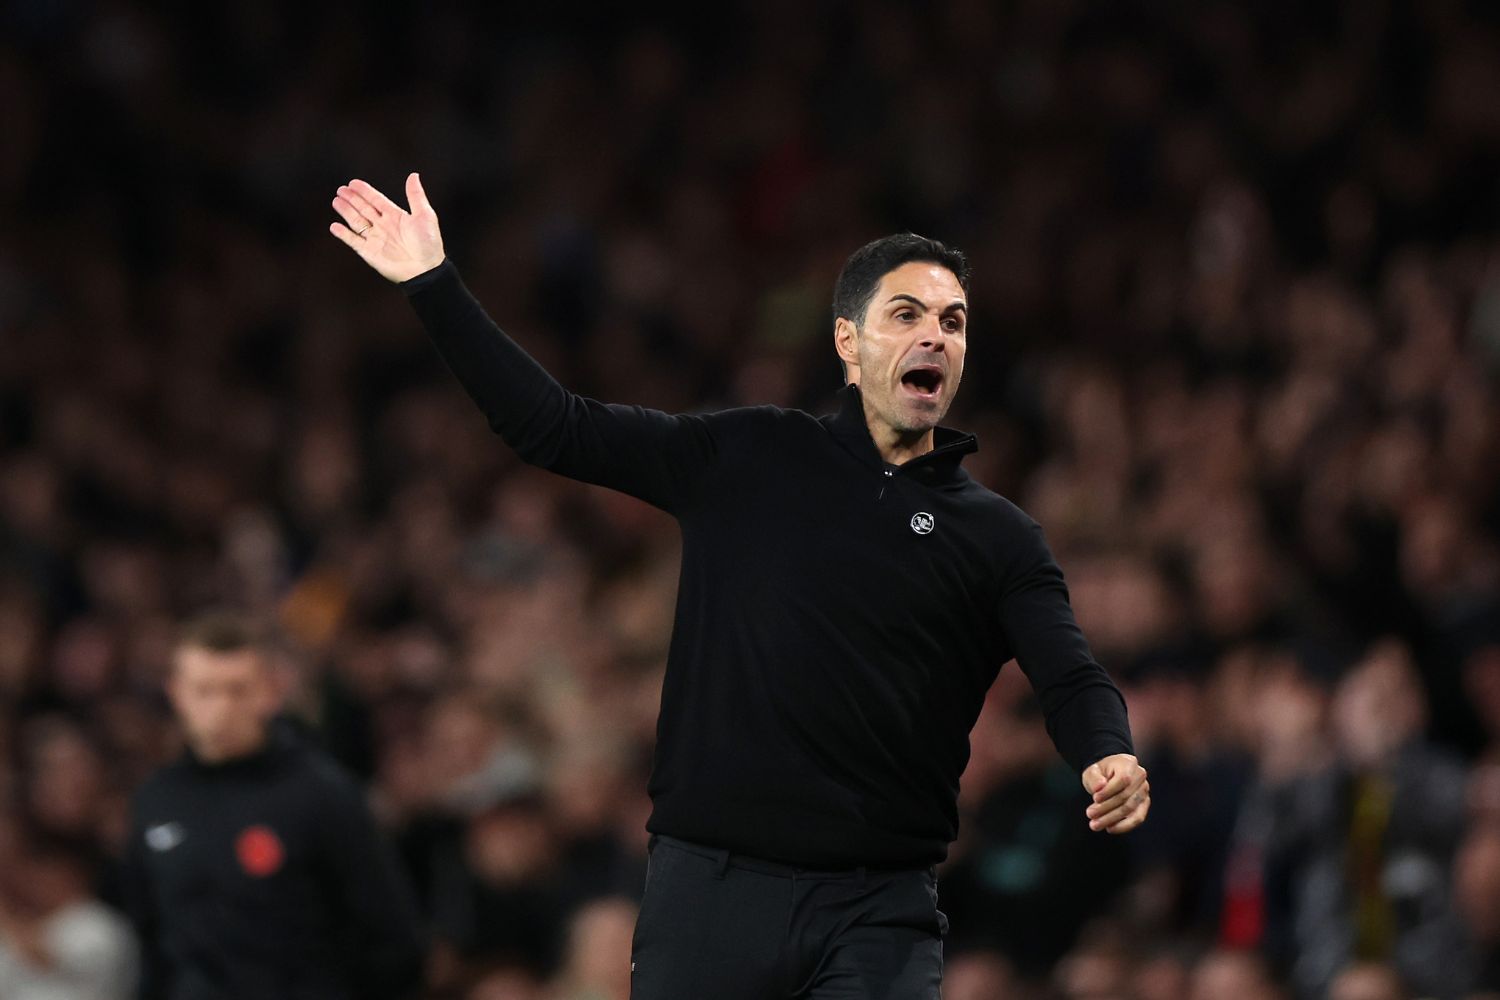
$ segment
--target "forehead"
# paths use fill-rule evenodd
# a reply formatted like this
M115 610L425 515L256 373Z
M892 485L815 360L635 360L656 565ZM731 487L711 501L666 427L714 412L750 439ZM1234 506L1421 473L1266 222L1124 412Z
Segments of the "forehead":
M264 664L264 658L255 649L246 649L229 652L220 652L192 646L185 646L177 650L174 662L179 673L197 678L219 677L238 679L259 674Z
M966 298L957 277L947 268L933 262L921 261L909 261L885 274L876 287L875 304L885 304L893 295L902 294L914 296L930 307L945 308L955 302L966 303Z

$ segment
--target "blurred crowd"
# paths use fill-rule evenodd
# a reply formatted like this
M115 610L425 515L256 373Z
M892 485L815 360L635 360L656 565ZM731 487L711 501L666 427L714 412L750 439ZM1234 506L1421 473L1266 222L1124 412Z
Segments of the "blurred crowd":
M940 872L950 1000L1385 1000L1500 997L1500 14L1483 2L1376 0L1092 4L1077 0L735 3L662 18L563 0L546 5L221 3L4 2L0 9L0 996L119 997L130 957L114 873L131 789L179 749L159 687L178 622L206 605L231 605L276 619L295 718L363 779L411 874L433 931L432 1000L626 1000L631 931L644 871L647 772L676 584L676 525L642 503L525 468L490 434L401 299L327 234L333 188L357 175L396 195L407 170L420 169L456 263L493 316L575 391L677 411L769 402L826 412L839 381L827 308L837 268L865 240L908 228L964 248L974 263L968 372L949 423L980 434L969 473L1027 509L1047 530L1096 653L1124 688L1156 803L1146 827L1122 839L1089 833L1077 780L1054 754L1020 671L1006 668L973 735L960 838ZM99 992L40 985L65 944L98 974Z

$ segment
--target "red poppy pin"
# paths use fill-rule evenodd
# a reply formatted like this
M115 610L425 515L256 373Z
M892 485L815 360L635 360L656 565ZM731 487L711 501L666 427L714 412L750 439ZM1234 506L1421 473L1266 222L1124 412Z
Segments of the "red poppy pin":
M278 871L285 861L285 849L274 831L266 825L255 825L242 830L235 842L235 849L238 860L245 872L254 877L267 877Z

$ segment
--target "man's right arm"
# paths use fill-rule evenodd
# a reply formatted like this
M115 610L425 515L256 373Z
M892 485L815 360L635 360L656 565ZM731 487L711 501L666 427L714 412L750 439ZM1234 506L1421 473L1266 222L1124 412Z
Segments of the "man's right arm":
M465 286L451 259L401 284L442 357L487 418L490 426L527 462L575 479L617 489L672 512L678 508L716 453L708 422L703 417L671 414L643 407L601 403L570 392L496 325Z
M139 798L132 806L132 822L122 861L122 882L125 910L137 938L140 958L136 995L139 1000L166 1000L170 983L170 968L162 949L157 902L146 857L143 825L140 821Z
M638 406L603 404L568 392L499 328L468 291L444 251L438 219L415 172L407 177L408 212L363 180L340 186L332 205L345 222L332 224L329 230L386 279L401 284L445 360L487 417L490 424L526 461L576 479L618 489L672 512L679 510L717 450L706 418L668 414Z

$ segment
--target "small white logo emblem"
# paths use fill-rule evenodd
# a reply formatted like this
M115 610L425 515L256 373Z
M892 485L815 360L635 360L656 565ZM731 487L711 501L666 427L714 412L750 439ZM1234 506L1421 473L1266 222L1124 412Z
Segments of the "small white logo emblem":
M178 846L185 838L185 832L181 824L176 822L169 822L148 828L145 832L145 841L152 850L159 852L166 852Z
M913 531L918 534L925 534L929 533L933 530L935 522L934 516L926 512L917 512L912 517L910 521L910 526Z

